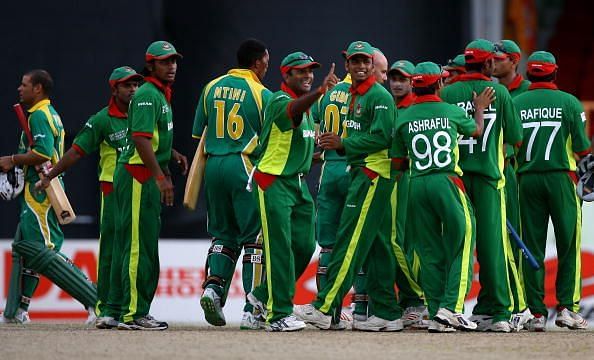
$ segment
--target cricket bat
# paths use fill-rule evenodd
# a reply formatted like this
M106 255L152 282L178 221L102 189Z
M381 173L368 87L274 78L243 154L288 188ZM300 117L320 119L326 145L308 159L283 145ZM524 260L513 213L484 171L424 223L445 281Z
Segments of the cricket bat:
M207 131L207 127L205 127L194 156L189 172L185 188L183 203L185 207L191 210L195 210L204 174L206 160L205 149L205 142Z
M59 223L63 225L68 224L75 220L76 216L59 180L57 177L51 180L49 187L45 190L51 205L57 216ZM31 134L25 114L20 104L15 104L13 107L20 124L28 139L30 147L34 145L34 140ZM39 174L40 178L44 178L44 171L49 171L51 168L51 161L48 161L39 166Z

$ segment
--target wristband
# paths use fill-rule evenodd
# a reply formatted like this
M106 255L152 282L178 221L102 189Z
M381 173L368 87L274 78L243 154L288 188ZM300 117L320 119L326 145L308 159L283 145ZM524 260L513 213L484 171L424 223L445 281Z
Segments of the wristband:
M158 175L155 177L156 181L160 181L165 180L165 175L161 174L163 175Z

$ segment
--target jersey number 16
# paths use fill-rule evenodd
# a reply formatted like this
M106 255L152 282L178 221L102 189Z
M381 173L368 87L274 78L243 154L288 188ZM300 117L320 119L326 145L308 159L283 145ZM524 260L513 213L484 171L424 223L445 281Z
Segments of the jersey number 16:
M227 113L225 108L226 102L222 100L215 100L214 105L216 112L216 138L225 138L225 130L230 138L233 140L237 140L242 136L244 129L244 120L238 113L242 104L238 103L234 103L230 111Z

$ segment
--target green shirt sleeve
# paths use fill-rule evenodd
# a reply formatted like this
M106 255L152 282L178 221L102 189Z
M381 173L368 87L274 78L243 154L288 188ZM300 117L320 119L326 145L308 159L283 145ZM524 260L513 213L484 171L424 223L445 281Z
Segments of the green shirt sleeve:
M131 106L132 112L133 115L129 118L130 124L130 131L133 136L136 133L149 134L152 136L156 127L156 120L161 110L160 105L151 95L143 94L133 98Z
M207 114L205 106L206 96L207 96L206 91L206 87L202 92L196 109L193 126L192 135L193 138L200 138L207 123Z
M321 102L324 97L325 96L321 96L312 106L310 112L311 110L311 115L314 122L314 123L319 124L321 123L320 112L320 108Z
M41 156L48 159L51 159L54 153L54 135L48 121L49 121L43 111L38 110L32 113L29 119L30 130L35 144L32 148L32 151Z
M87 154L97 151L100 145L104 141L104 137L101 130L101 122L97 120L97 116L92 116L83 127L76 136L73 143L79 147Z
M570 119L571 128L570 130L572 142L572 150L576 153L580 154L586 151L590 148L590 143L587 137L585 130L585 125L586 117L585 112L581 103L578 99L571 95L570 96Z
M293 122L288 113L287 109L289 104L292 100L291 97L285 94L279 94L271 100L265 111L265 118L271 119L282 132L288 131L293 129Z
M404 125L400 124L395 130L395 135L392 144L390 157L395 158L405 158L408 154L407 149L405 143L404 135L402 130Z
M504 142L514 146L522 141L523 131L520 118L518 113L515 109L511 96L505 88L504 91L499 91L497 95L497 100L501 101L501 108L503 112L503 128Z
M456 121L458 124L458 133L466 136L470 136L474 134L477 130L477 126L475 120L466 114L464 110L452 104L452 110L454 113Z

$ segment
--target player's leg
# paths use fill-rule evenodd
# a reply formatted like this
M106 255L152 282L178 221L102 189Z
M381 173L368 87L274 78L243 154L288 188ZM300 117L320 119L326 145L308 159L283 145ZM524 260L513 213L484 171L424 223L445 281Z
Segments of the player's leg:
M0 323L5 323L16 322L27 323L29 319L27 311L30 300L23 298L22 293L23 277L28 275L24 274L23 263L23 258L16 252L12 251L12 259L11 272L5 308L1 318L0 316ZM20 224L17 224L17 228L15 232L14 242L17 242L21 240Z

